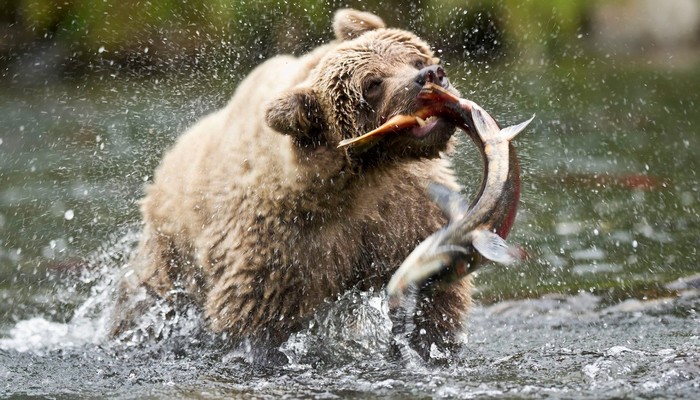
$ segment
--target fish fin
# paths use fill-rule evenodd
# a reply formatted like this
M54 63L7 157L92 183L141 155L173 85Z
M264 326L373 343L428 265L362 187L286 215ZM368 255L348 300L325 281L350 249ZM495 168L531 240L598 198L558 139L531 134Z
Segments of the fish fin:
M529 124L534 119L535 115L533 114L531 118L526 121L514 126L510 126L499 131L499 140L506 141L510 142L514 137L526 128Z
M469 208L468 204L460 193L449 188L445 185L437 182L430 182L428 186L428 194L431 200L436 203L446 217L451 221L458 220L466 214Z
M505 241L505 240L493 232L481 229L472 232L471 237L473 247L487 259L503 264L510 264L520 258L520 251L516 248L510 247Z

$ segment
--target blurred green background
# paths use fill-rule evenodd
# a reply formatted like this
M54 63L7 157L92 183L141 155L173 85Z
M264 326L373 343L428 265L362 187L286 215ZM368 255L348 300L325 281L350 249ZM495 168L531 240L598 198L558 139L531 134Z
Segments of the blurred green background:
M661 296L675 293L668 281L698 274L697 249L700 243L698 134L700 94L700 0L540 1L308 1L285 1L5 0L0 3L0 326L39 313L67 320L73 307L83 301L85 288L64 277L85 265L122 267L129 248L119 245L127 232L138 232L138 200L165 150L201 116L226 104L238 82L256 65L279 52L301 53L332 38L331 19L336 8L352 7L376 13L390 26L411 29L431 43L443 59L451 80L467 98L477 101L503 123L515 123L536 114L532 129L518 137L517 144L523 163L524 195L511 241L524 245L533 257L513 271L494 266L480 271L477 281L482 302L554 292L574 293L585 290L614 299ZM468 144L460 146L454 160L467 194L473 193L480 167L476 153Z
M507 0L428 0L407 2L396 0L374 1L303 0L295 2L276 0L248 1L218 0L203 1L155 0L3 0L0 4L0 64L3 78L16 79L31 74L30 82L41 76L80 74L97 69L128 69L149 72L188 68L199 68L208 63L219 63L226 58L246 67L258 64L259 60L281 52L302 52L331 38L330 21L333 12L342 6L374 11L392 26L413 30L451 58L487 59L528 57L567 58L574 56L570 45L580 42L581 48L603 54L630 55L686 46L697 48L698 34L698 0L671 0L660 7L647 0L608 1L584 0L523 1Z

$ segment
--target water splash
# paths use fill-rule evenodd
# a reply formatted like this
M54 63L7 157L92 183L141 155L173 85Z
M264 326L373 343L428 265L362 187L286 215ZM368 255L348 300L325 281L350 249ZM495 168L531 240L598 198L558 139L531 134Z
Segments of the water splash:
M290 337L281 347L281 351L287 356L291 365L337 365L363 359L385 360L386 356L390 354L393 341L391 320L389 319L387 302L384 293L366 292L351 290L340 296L336 300L326 303L313 317L306 328Z
M74 312L72 317L66 322L53 321L49 316L35 316L20 321L9 330L7 337L0 339L0 349L41 354L60 349L74 348L92 344L96 345L106 343L109 326L109 318L112 312L110 305L117 279L125 267L129 252L133 249L138 237L137 231L132 228L125 232L118 232L88 259L85 267L81 269L76 279L62 282L56 288L55 299L62 299L62 292L74 293L85 287L88 293Z
M257 364L244 344L233 349L223 336L209 333L197 308L176 309L171 305L155 302L128 337L108 339L110 307L117 278L128 268L128 257L139 237L134 228L109 242L89 260L88 267L64 287L85 286L84 297L68 322L55 321L47 316L34 316L18 322L0 338L0 377L9 383L0 387L0 396L80 394L87 396L123 395L164 397L207 392L214 398L253 395L267 397L294 396L327 397L356 395L361 397L418 396L476 398L654 396L690 398L700 389L700 317L700 291L692 278L670 284L677 296L651 300L629 300L613 304L584 291L575 296L550 295L537 299L505 301L489 306L477 306L469 319L469 340L458 354L445 355L435 351L433 355L444 362L437 367L407 356L400 339L393 335L384 292L350 290L320 307L304 329L292 335L280 348L287 361L274 367ZM43 383L36 385L37 375Z

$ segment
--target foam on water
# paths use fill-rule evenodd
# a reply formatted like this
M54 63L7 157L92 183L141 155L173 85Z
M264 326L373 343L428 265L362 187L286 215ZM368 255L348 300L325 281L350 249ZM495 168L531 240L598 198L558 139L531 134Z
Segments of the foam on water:
M96 344L104 340L104 332L98 321L83 320L78 322L64 323L54 322L41 317L36 317L20 321L10 330L7 338L0 339L0 350L12 350L20 352L32 351L38 354L44 354L48 351L65 348L73 348L83 346L87 344Z

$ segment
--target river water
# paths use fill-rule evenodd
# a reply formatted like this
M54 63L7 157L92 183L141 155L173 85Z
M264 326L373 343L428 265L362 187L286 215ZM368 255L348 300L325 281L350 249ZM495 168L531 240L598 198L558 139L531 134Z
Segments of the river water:
M464 348L459 354L436 354L432 363L424 364L392 338L382 293L348 292L321 308L305 330L291 337L281 348L288 360L280 366L261 365L202 329L197 310L179 310L175 318L164 318L169 309L153 310L152 325L167 338L158 342L145 337L121 342L105 338L114 276L122 269L139 233L137 202L163 152L185 128L207 112L223 105L242 75L195 73L185 76L135 78L116 75L22 86L9 84L0 97L0 397L197 397L316 397L599 398L603 397L692 398L700 397L700 284L697 247L700 242L699 189L700 70L619 60L576 60L569 65L521 63L499 67L453 63L446 67L465 97L475 100L506 125L536 114L535 123L515 141L523 163L524 195L510 242L523 244L531 258L515 267L485 267L476 275L477 305L471 315ZM454 159L467 194L474 192L480 167L476 153L465 140ZM400 360L393 356L396 345L403 351Z

